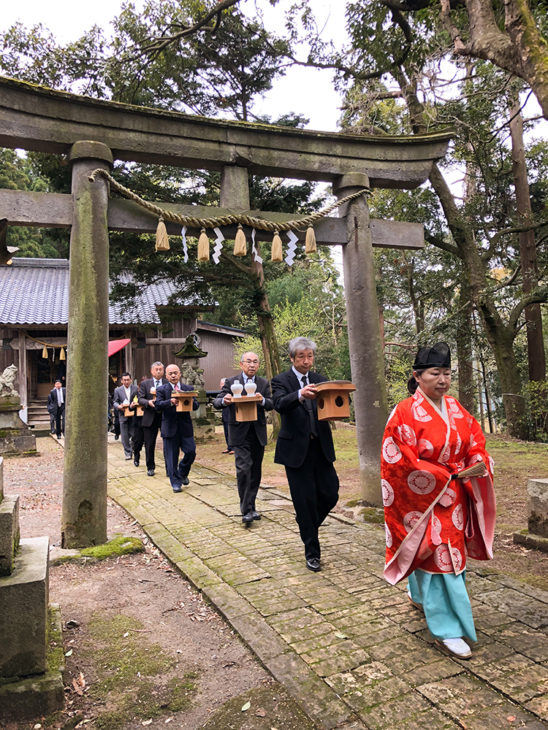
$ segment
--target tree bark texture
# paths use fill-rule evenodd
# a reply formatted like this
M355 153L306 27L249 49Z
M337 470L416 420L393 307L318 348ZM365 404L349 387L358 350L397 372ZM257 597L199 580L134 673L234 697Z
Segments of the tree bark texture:
M517 225L531 224L533 219L530 197L524 148L523 131L523 120L518 99L511 109L510 127L512 147L512 163L516 201ZM545 370L546 366L543 333L541 307L540 303L533 303L524 308L526 327L528 359L529 379L533 381L543 381L545 377ZM538 272L537 255L535 241L535 231L531 229L518 233L522 276L522 287L525 294L531 293L538 284Z

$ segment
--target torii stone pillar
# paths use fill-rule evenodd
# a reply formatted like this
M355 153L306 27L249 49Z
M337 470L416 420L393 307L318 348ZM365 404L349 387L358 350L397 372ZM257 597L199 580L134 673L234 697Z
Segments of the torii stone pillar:
M365 196L361 196L339 209L347 223L347 242L343 249L343 267L352 381L357 386L354 396L362 499L371 505L382 506L379 469L381 441L388 414L381 334L375 284L375 274L369 211ZM368 176L362 173L348 173L340 178L333 188L339 199L369 185Z
M70 242L70 274L67 373L67 396L62 523L62 548L74 548L102 544L107 540L107 409L109 266L109 244L107 220L108 206L108 184L101 177L92 184L88 178L89 172L99 167L110 169L113 160L111 150L102 143L90 141L78 141L71 147L73 214Z

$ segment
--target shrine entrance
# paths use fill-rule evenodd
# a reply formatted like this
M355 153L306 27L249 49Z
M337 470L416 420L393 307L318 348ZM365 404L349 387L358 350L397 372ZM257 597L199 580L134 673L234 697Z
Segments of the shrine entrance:
M158 216L132 201L110 197L108 177L92 171L109 171L114 159L222 171L220 208L164 204L176 214L197 219L246 214L281 225L300 216L249 210L248 174L328 182L339 199L352 196L340 210L340 218L324 218L314 226L317 245L342 246L352 380L356 387L354 398L362 496L369 504L380 504L379 452L387 411L383 357L375 287L372 246L419 248L423 246L422 225L371 220L364 191L377 187L411 189L427 180L432 164L444 156L450 137L450 132L404 137L356 136L211 119L87 98L0 78L0 146L68 155L72 168L72 195L0 190L0 216L13 225L71 228L66 432L62 537L64 548L95 544L106 541L107 436L103 420L107 398L108 282L109 230L149 233L157 229ZM237 226L230 223L223 232L226 239L235 239ZM180 235L180 225L166 221L167 232ZM272 233L257 229L257 240L272 240ZM199 236L199 224L187 226L187 235ZM295 231L298 245L304 241L304 232Z

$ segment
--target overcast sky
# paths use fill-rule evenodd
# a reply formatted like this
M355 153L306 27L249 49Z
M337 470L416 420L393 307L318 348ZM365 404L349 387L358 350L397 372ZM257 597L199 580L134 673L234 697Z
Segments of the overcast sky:
M276 117L289 112L301 113L310 118L309 128L332 131L336 130L340 112L340 100L333 89L331 72L300 68L293 68L283 77L275 81L275 88L262 100L257 99L255 111ZM93 25L98 25L108 32L113 18L118 15L122 5L122 0L93 0L87 3L64 0L21 0L14 2L2 1L1 22L3 30L20 20L26 27L41 23L51 31L59 42L64 43L74 40ZM324 38L341 38L344 34L344 17L341 0L314 0L314 7L320 27L325 28ZM266 0L243 0L239 5L246 13L253 14L256 5L264 11L266 28L274 32L283 32L283 8L290 4L290 0L283 0L273 9ZM143 6L142 0L133 0L137 9Z

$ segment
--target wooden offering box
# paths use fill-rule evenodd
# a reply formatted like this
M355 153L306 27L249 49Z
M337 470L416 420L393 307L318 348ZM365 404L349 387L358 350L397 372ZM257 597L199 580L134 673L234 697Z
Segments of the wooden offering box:
M136 416L143 416L144 412L144 408L143 407L139 405L136 409Z
M251 396L242 396L233 398L231 402L235 405L236 417L236 422L242 422L257 421L257 403L262 401L264 397L260 394L256 394Z
M131 409L129 405L127 405L123 407L123 413L125 417L130 417L134 416L135 413L133 409Z
M176 406L176 412L189 412L193 410L193 398L199 394L195 391L173 391L171 395L172 398L176 398L178 402Z
M357 389L350 381L339 380L337 381L327 381L316 384L316 389L318 394L316 399L318 416L318 420L341 420L350 416L350 398L349 393Z

